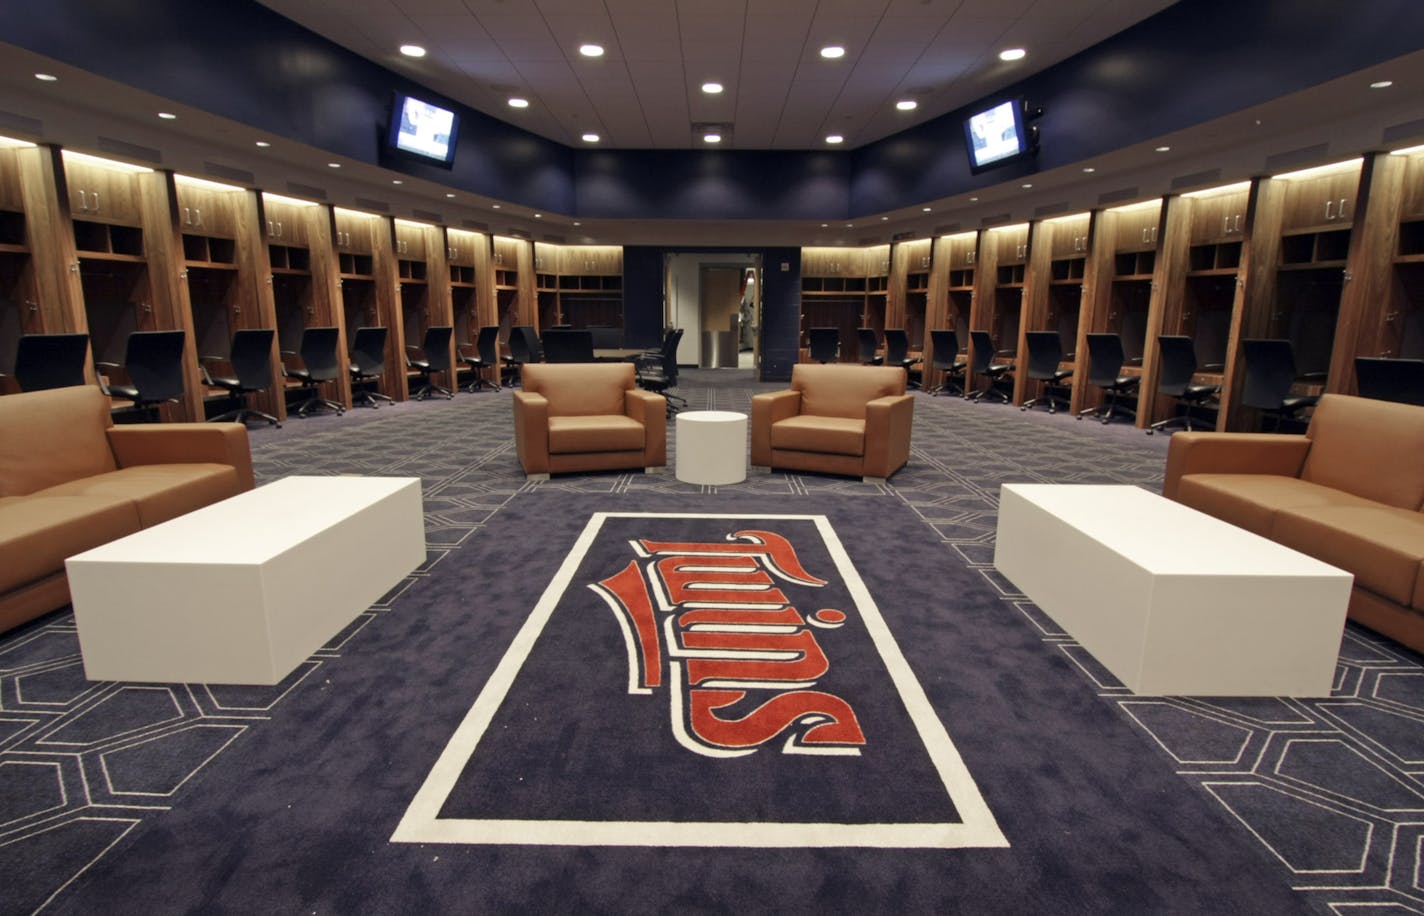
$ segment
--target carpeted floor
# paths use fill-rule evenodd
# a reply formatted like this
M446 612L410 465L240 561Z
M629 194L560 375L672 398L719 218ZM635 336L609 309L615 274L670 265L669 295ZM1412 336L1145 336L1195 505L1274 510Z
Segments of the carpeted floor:
M1319 701L1162 699L1129 695L991 568L997 489L1001 482L1119 482L1158 488L1167 439L1120 426L918 394L912 463L884 486L810 475L769 474L723 489L682 485L670 474L589 474L526 485L514 461L507 391L297 421L251 434L261 480L299 473L419 476L424 483L428 562L276 689L85 682L70 616L63 611L0 638L0 912L665 912L670 911L1096 913L1424 912L1415 869L1423 835L1424 668L1413 654L1352 626L1344 642L1336 697ZM666 847L584 845L391 843L396 827L594 513L821 515L834 531L1007 844L943 849ZM742 821L911 824L952 820L958 807L927 785L936 762L904 728L904 685L862 660L841 684L866 709L862 753L777 767L790 756L759 749L754 767L670 765L668 714L627 693L629 663L606 606L583 618L561 603L524 659L468 782L451 794L447 816L554 822L623 812L633 839L646 823ZM685 371L680 389L694 407L744 410L761 386L737 370ZM820 637L829 654L845 641L840 630Z

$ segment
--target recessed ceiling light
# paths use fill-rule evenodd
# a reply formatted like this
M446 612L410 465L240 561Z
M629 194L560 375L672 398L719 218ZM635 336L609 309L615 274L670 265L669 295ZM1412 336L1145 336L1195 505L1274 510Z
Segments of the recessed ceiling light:
M604 49L601 45L594 43L585 43L579 47L579 53L583 56L591 58L601 57L604 53Z
M1095 167L1088 166L1090 167L1083 167L1082 171L1085 173L1091 173L1095 172Z
M393 179L392 182L393 185L403 185L403 179Z
M714 81L702 84L701 91L707 94L718 94L723 92L724 88L722 84Z
M713 144L720 143L722 139L722 134L715 132L708 132L703 135L704 142Z
M499 209L503 206L501 204L495 203L496 204L492 204L492 209Z
M1166 152L1171 150L1171 147L1166 145L1155 147L1155 152Z
M421 46L413 44L404 44L399 47L399 51L402 55L413 58L423 58L427 53L425 48Z
M1381 80L1370 83L1370 88L1375 89L1379 89L1388 88L1394 84L1391 80Z
M824 223L820 224L820 228L828 228L828 224Z
M970 197L969 200L971 202L976 202L980 199L976 196L974 197Z
M918 101L911 99L903 99L898 101L897 101L895 106L897 110L906 111L915 110L918 106Z
M519 97L511 97L508 101L508 105L513 108L522 109L529 107L529 100Z
M827 59L839 59L845 55L845 47L837 45L830 45L821 48L819 53L822 58Z
M58 77L51 74L41 72L33 74L37 80L49 82L57 81Z
M886 216L882 216L880 221L888 221L890 217Z
M1033 187L1033 183L1026 182L1021 184L1021 188L1026 189L1030 189Z
M831 134L825 138L827 143L832 144L841 144L844 140L844 136L837 134Z
M1009 48L1000 52L998 56L1001 61L1010 62L1023 59L1026 55L1025 49L1021 48Z
M445 196L448 199L455 198L456 194L452 192L447 192Z
M269 148L271 145L270 141L260 140L259 141L255 141L255 145L260 148Z
M571 224L575 227L581 227L581 224L582 225L580 221L575 221Z
M158 112L157 115L160 119L169 120L174 120L177 118L176 114L169 112Z
M853 223L847 223L846 225L845 223L845 228L849 229L853 228Z
M542 218L542 214L538 213L534 213L536 214L533 214L533 218L537 219L541 219Z
M601 139L599 134L594 132L584 132L581 137L582 140L589 143L598 143Z
M341 164L336 162L329 162L327 164L329 168L337 169L341 168Z
M922 212L932 212L932 208L927 206L922 208Z

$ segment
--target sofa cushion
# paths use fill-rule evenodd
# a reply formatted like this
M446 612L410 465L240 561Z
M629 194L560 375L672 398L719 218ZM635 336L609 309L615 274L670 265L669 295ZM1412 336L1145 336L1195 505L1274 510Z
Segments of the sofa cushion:
M1176 498L1179 502L1262 536L1271 537L1271 527L1276 513L1284 508L1345 505L1371 507L1379 504L1329 487L1291 477L1265 474L1232 474L1198 473L1181 477Z
M23 498L0 499L0 555L5 559L0 565L0 592L7 592L29 583L63 571L65 558L140 530L141 525L137 507L129 498L101 495L37 495Z
M1307 433L1312 442L1300 478L1405 510L1424 508L1424 442L1424 410L1417 406L1349 396L1325 394L1315 409Z
M1424 516L1417 512L1375 504L1367 505L1348 504L1282 508L1277 514L1270 535L1277 542L1352 573L1356 584L1399 604L1424 610L1424 585L1419 578L1424 561Z
M0 496L24 496L64 482L114 470L117 466L105 432L110 424L110 401L97 386L77 386L0 396Z
M242 492L243 488L236 470L228 465L196 463L173 465L142 465L99 474L46 489L37 496L99 496L131 500L136 505L142 527L148 527Z
M770 442L772 449L860 456L864 455L865 435L865 420L828 416L809 416L804 414L779 421L771 425Z
M644 446L645 432L643 425L626 416L620 414L593 416L549 416L549 450L551 454L633 451L641 452Z
M798 364L792 368L791 388L802 395L800 413L806 415L864 420L866 413L866 404L885 395L905 395L907 375L901 367L878 367L831 364L824 365Z
M548 400L550 417L565 416L593 416L626 414L624 391L635 388L635 367L630 363L600 363L596 364L528 364L521 368L521 384L525 392L543 394Z

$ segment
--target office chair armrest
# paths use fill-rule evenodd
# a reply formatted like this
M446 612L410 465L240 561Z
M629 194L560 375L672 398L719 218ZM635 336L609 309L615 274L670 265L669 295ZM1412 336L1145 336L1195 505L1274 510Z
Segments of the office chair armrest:
M106 361L96 361L95 364L96 368L117 369L122 368L120 364Z
M1299 375L1296 381L1309 382L1322 382L1328 379L1328 371L1310 371Z
M1257 474L1299 477L1312 441L1304 435L1286 435L1269 433L1193 432L1182 431L1172 434L1164 475L1163 496L1175 499L1181 478L1193 473Z
M877 398L869 402L866 409L865 446L863 476L886 478L908 460L912 426L914 399L912 395L894 395Z
M548 400L541 394L519 390L513 396L513 409L517 455L526 475L550 473L548 422Z
M153 423L115 425L106 429L109 441L119 467L148 465L207 463L224 464L234 467L243 490L253 489L255 482L246 426L240 423Z
M1207 363L1200 366L1200 371L1210 373L1221 372L1225 370L1225 363Z
M770 438L771 426L776 422L800 414L801 394L796 389L753 395L751 407L751 433L750 464L762 467L771 467L771 451Z
M1143 363L1143 357L1133 357L1124 359L1124 365L1128 365L1141 366Z

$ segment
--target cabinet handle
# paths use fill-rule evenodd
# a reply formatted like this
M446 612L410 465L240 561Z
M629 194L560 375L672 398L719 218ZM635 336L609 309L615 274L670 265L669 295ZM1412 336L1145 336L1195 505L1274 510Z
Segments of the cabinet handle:
M87 211L88 209L86 193L84 189L78 189L80 205L79 209L82 211Z
M1231 233L1230 222L1230 216L1223 216L1223 229L1222 231L1223 235Z
M1327 221L1332 220L1335 218L1333 211L1334 207L1334 201L1325 201L1325 218Z
M100 192L96 191L92 191L93 205L92 209L97 213L100 209Z
M1234 231L1239 233L1241 230L1240 224L1241 220L1241 214L1234 214Z
M1341 219L1345 219L1346 199L1343 198L1339 200L1338 211L1338 217Z

